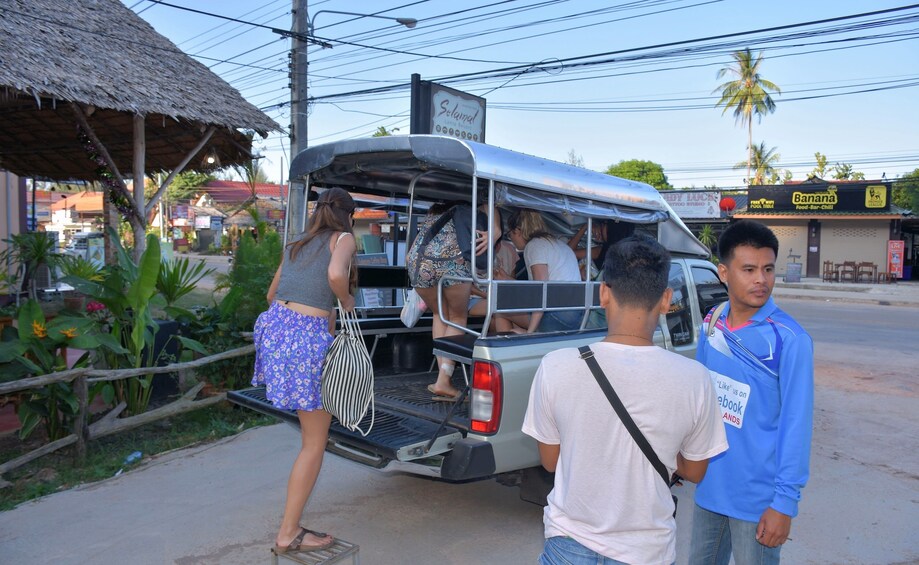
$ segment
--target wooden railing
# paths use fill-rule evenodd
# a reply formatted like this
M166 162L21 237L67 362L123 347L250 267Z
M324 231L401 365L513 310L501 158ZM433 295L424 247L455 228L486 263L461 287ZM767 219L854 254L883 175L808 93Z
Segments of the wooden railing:
M0 476L33 460L67 446L75 444L76 460L81 463L85 460L87 443L92 440L168 417L218 403L225 399L225 392L199 400L194 399L206 383L199 382L175 401L152 410L125 418L117 418L127 405L122 401L95 423L89 424L89 406L88 389L91 384L153 374L176 373L183 375L187 372L215 362L253 354L256 348L251 344L236 349L190 361L162 366L111 370L88 368L73 369L0 384L0 396L42 387L55 383L72 383L79 405L78 413L73 426L74 433L6 462L0 463Z

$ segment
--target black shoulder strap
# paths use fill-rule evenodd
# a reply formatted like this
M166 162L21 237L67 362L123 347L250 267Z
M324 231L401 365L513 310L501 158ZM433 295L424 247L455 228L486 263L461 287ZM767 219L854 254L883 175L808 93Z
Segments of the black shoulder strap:
M620 419L636 443L669 488L671 484L669 475L666 468L650 445L627 411L597 362L592 351L589 346L583 346L578 349L580 356L586 363Z
M452 219L455 212L455 207L443 213L427 230L420 244L420 248L424 249L431 241L446 225Z

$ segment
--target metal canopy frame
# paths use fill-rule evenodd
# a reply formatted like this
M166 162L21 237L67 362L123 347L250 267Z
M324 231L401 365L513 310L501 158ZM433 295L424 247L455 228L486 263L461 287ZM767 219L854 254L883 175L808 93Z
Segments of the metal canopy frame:
M658 240L672 252L707 258L710 252L690 231L676 215L657 190L648 185L480 143L436 135L410 135L345 140L312 147L301 152L292 162L289 177L292 181L305 180L311 188L342 187L354 192L429 200L472 200L474 193L489 194L489 185L494 186L494 205L524 207L551 213L554 219L570 226L581 223L579 217L616 219L641 224L658 224ZM291 208L305 207L306 202L293 202L295 196L304 197L306 190L291 195ZM476 191L472 189L473 178L477 182Z

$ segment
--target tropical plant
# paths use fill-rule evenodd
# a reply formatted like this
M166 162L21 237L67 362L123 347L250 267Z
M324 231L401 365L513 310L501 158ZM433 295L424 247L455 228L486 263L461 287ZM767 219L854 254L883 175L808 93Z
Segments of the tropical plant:
M833 179L838 180L864 180L865 176L863 172L854 171L854 167L850 164L837 162L833 168Z
M776 166L781 157L779 153L776 153L776 147L767 150L764 142L762 142L753 148L752 157L752 162L739 162L733 168L740 169L752 166L753 176L750 183L752 185L763 185L768 181L773 183L778 180L779 176L778 170ZM750 171L748 168L748 176Z
M4 240L8 246L0 255L0 264L11 264L15 266L11 276L12 286L17 286L21 283L20 291L25 290L31 300L37 300L37 279L42 269L46 268L52 272L57 266L61 256L57 251L57 242L45 232L28 232L30 233L15 234Z
M240 209L256 202L257 198L257 184L268 182L268 177L257 158L253 158L240 165L233 166L237 173L243 180L249 189L250 193L246 200L240 205Z
M156 287L165 300L166 308L174 307L175 303L180 299L194 290L201 279L213 273L214 269L207 268L206 264L202 259L193 265L187 256L164 263L161 267L156 282Z
M715 260L713 250L718 241L713 226L710 224L704 224L698 233L696 234L699 241L709 249L709 259L713 261Z
M216 306L198 311L198 316L187 321L188 330L210 350L215 351L227 351L244 346L251 343L251 339L244 338L241 331L228 321L224 320L220 307ZM254 354L210 363L196 370L196 375L217 387L222 389L233 390L241 386L247 386L252 377L254 368Z
M103 347L114 353L121 353L124 349L110 336L99 331L98 325L90 318L79 316L58 316L50 321L46 320L38 301L28 300L20 308L18 314L18 330L6 332L0 344L0 381L8 381L30 376L38 376L68 369L65 351L67 347L85 351L70 369L88 366L92 359L93 352ZM18 414L21 424L20 437L24 439L32 433L39 423L43 423L50 440L56 440L66 435L78 410L77 400L69 383L58 382L30 391L19 407Z
M268 229L267 223L259 219L257 212L250 208L250 212L256 220L257 239L248 232L244 232L239 239L232 266L228 274L218 278L218 288L230 289L220 303L221 319L230 324L232 328L250 332L256 319L267 307L266 297L268 289L282 257L282 245L280 235L276 232Z
M75 277L65 277L65 281L105 306L108 314L107 328L113 337L123 348L121 352L107 351L102 360L106 367L114 369L148 367L156 365L159 359L155 358L155 336L160 327L153 317L151 307L165 307L165 301L157 289L157 281L162 266L159 239L151 235L147 237L145 249L137 265L121 245L116 236L112 233L116 251L117 263L109 268L104 280L95 282ZM101 393L107 403L115 399L126 402L128 413L138 414L146 410L149 403L154 375L149 374L111 382L101 383L93 390L93 394ZM206 350L199 342L182 336L172 336L184 346L206 354Z
M760 120L765 115L775 111L775 103L769 92L781 93L781 88L760 75L760 70L763 59L761 52L754 58L749 48L731 53L734 63L719 70L717 77L721 78L727 75L733 76L734 80L727 81L718 86L713 92L720 92L721 96L715 107L724 106L723 114L732 109L736 121L748 127L748 155L747 180L749 184L753 158L752 121L754 115Z
M84 257L73 255L62 255L57 262L63 276L68 276L77 277L88 281L99 282L104 279L104 269L100 266Z
M370 137L379 137L392 136L395 132L399 131L399 128L393 128L392 130L388 130L385 126L378 126L377 130Z
M606 170L606 174L615 176L648 184L659 190L670 190L674 188L670 185L666 176L662 165L651 161L633 159L631 160L624 160L612 165Z
M812 172L810 176L820 178L824 178L827 172L827 168L828 160L827 156L819 152L815 152L816 165Z

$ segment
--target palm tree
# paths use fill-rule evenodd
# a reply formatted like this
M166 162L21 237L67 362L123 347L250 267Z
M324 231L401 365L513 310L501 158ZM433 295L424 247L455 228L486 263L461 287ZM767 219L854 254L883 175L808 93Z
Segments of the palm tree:
M723 83L712 92L721 92L721 98L715 105L724 107L723 114L732 108L735 120L748 126L748 157L747 178L749 182L753 159L752 120L754 114L761 120L762 116L775 111L775 104L769 92L781 93L778 86L760 76L760 67L763 59L761 52L754 58L749 48L732 53L734 63L719 70L717 77L721 78L727 74L733 76L734 80Z
M754 146L750 152L750 159L746 162L739 162L733 167L736 169L742 169L745 165L748 169L748 173L749 184L763 185L767 179L774 181L779 178L779 172L776 166L781 156L776 151L776 147L766 150L765 142L761 142L758 146ZM751 169L754 174L753 178L749 179Z
M256 184L268 183L268 178L259 161L260 155L241 164L234 167L238 175L243 179L250 191L250 194L246 201L241 204L238 209L242 209L251 204L255 203L257 199L257 195Z

